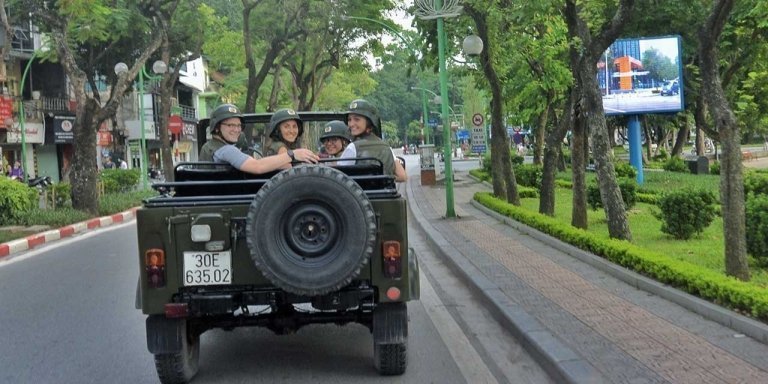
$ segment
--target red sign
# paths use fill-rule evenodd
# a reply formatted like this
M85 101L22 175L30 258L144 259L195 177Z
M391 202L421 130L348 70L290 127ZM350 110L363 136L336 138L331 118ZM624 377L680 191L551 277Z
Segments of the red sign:
M10 118L11 120L13 117L13 98L0 96L0 127L5 127L5 120Z
M171 134L178 135L182 132L183 125L183 121L181 117L177 115L171 115L169 118L168 125L168 129Z

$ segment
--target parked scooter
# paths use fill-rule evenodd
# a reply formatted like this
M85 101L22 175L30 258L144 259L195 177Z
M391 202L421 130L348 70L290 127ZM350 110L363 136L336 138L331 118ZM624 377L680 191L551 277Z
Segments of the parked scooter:
M37 188L41 192L53 184L50 176L38 176L40 177L30 178L27 182L28 186Z

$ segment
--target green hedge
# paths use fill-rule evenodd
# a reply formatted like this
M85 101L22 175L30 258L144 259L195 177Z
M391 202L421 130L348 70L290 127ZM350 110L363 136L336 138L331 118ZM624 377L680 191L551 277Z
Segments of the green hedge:
M38 203L38 194L37 189L28 187L25 183L0 176L0 224L13 224L23 214L37 207Z
M692 294L730 308L750 313L755 317L764 321L768 320L768 290L683 261L677 260L656 252L641 248L628 242L614 239L605 240L596 238L584 231L563 223L553 218L538 214L507 203L494 197L489 192L479 192L474 195L474 199L490 209L541 231L568 243L661 282L665 283Z
M140 169L134 169L127 170L121 169L104 169L100 174L100 179L104 186L105 193L109 193L128 192L134 190L138 184L140 177Z

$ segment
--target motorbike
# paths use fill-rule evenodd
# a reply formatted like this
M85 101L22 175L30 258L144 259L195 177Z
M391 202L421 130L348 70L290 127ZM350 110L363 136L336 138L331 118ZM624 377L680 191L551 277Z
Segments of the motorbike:
M50 176L40 176L38 177L28 179L27 184L30 187L34 187L38 189L38 191L42 191L46 189L53 184Z

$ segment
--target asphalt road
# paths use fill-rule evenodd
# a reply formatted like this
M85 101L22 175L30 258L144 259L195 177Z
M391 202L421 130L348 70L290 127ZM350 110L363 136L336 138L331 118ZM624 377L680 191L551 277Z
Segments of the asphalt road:
M0 264L0 383L158 383L152 355L146 349L144 315L133 307L137 277L135 221L67 239L8 259ZM243 328L231 331L215 330L206 332L201 339L200 369L194 383L244 383L257 381L275 383L472 383L485 382L546 383L550 379L477 302L471 291L458 280L427 247L417 231L409 227L411 243L419 255L422 267L422 300L409 304L409 365L406 374L398 377L379 377L372 365L372 337L365 327L357 325L341 327L330 325L309 326L292 335L278 336L265 329ZM419 172L417 156L409 156L409 172Z

